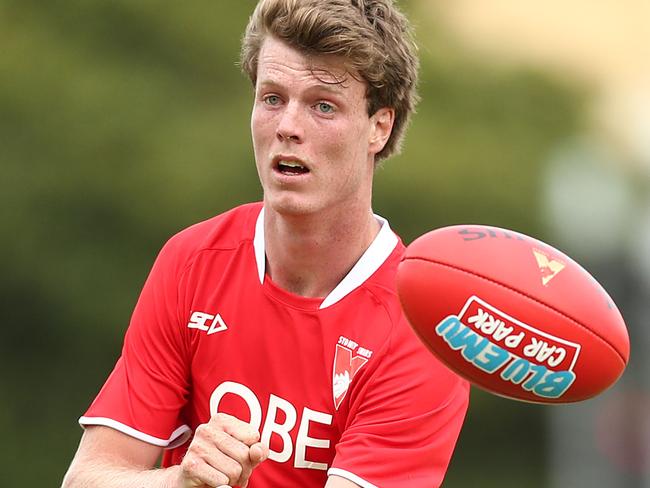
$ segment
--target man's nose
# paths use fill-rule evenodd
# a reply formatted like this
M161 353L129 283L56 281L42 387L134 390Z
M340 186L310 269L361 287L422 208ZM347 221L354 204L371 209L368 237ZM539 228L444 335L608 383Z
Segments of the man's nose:
M280 141L293 141L299 143L303 141L304 131L304 123L301 105L295 101L291 101L285 105L285 106L280 117L276 131L277 136Z

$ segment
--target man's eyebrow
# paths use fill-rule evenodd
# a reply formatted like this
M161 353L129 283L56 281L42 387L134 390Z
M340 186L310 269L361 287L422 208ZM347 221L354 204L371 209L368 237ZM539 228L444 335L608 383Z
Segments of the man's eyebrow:
M330 83L320 81L309 87L308 86L308 90L314 89L315 90L320 90L328 92L334 94L342 95L347 87L341 83Z
M348 86L342 82L327 82L318 78L312 83L306 87L305 91L322 90L337 95L342 95ZM258 80L258 84L260 87L271 88L282 88L284 84L272 79L268 78Z

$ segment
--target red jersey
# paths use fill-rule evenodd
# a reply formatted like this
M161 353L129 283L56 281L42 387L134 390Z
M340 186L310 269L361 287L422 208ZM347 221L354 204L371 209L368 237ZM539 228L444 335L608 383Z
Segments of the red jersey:
M433 487L440 486L459 433L468 404L468 384L442 365L423 347L403 317L394 287L395 272L404 248L385 220L375 240L341 283L325 299L300 297L277 287L265 273L263 210L261 204L248 204L191 227L174 236L162 249L145 284L133 314L121 356L100 393L80 421L81 425L106 425L144 441L166 448L163 465L180 464L194 429L221 411L251 423L270 447L270 458L254 470L248 487L323 487L328 474L342 476L364 487Z

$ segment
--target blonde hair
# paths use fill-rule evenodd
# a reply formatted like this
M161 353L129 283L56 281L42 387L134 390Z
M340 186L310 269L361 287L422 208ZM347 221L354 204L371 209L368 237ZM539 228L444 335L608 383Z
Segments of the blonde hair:
M418 101L417 82L419 65L411 25L391 0L260 0L249 21L242 42L240 63L243 70L255 86L257 74L259 52L265 37L271 35L308 55L334 55L343 57L346 61L346 67L351 76L359 77L367 83L368 116L373 115L380 107L394 108L395 118L392 133L385 146L376 157L377 162L399 152L409 118Z

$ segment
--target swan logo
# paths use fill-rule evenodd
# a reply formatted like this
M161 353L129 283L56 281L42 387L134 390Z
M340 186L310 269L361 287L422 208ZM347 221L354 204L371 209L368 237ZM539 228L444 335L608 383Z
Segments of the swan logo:
M534 249L533 252L541 274L541 278L543 286L548 286L549 282L566 267L565 263L559 260L553 258L548 254L538 249Z
M360 346L353 341L341 336L336 346L333 369L333 396L335 408L337 411L347 393L351 383L358 371L365 365L373 352Z

